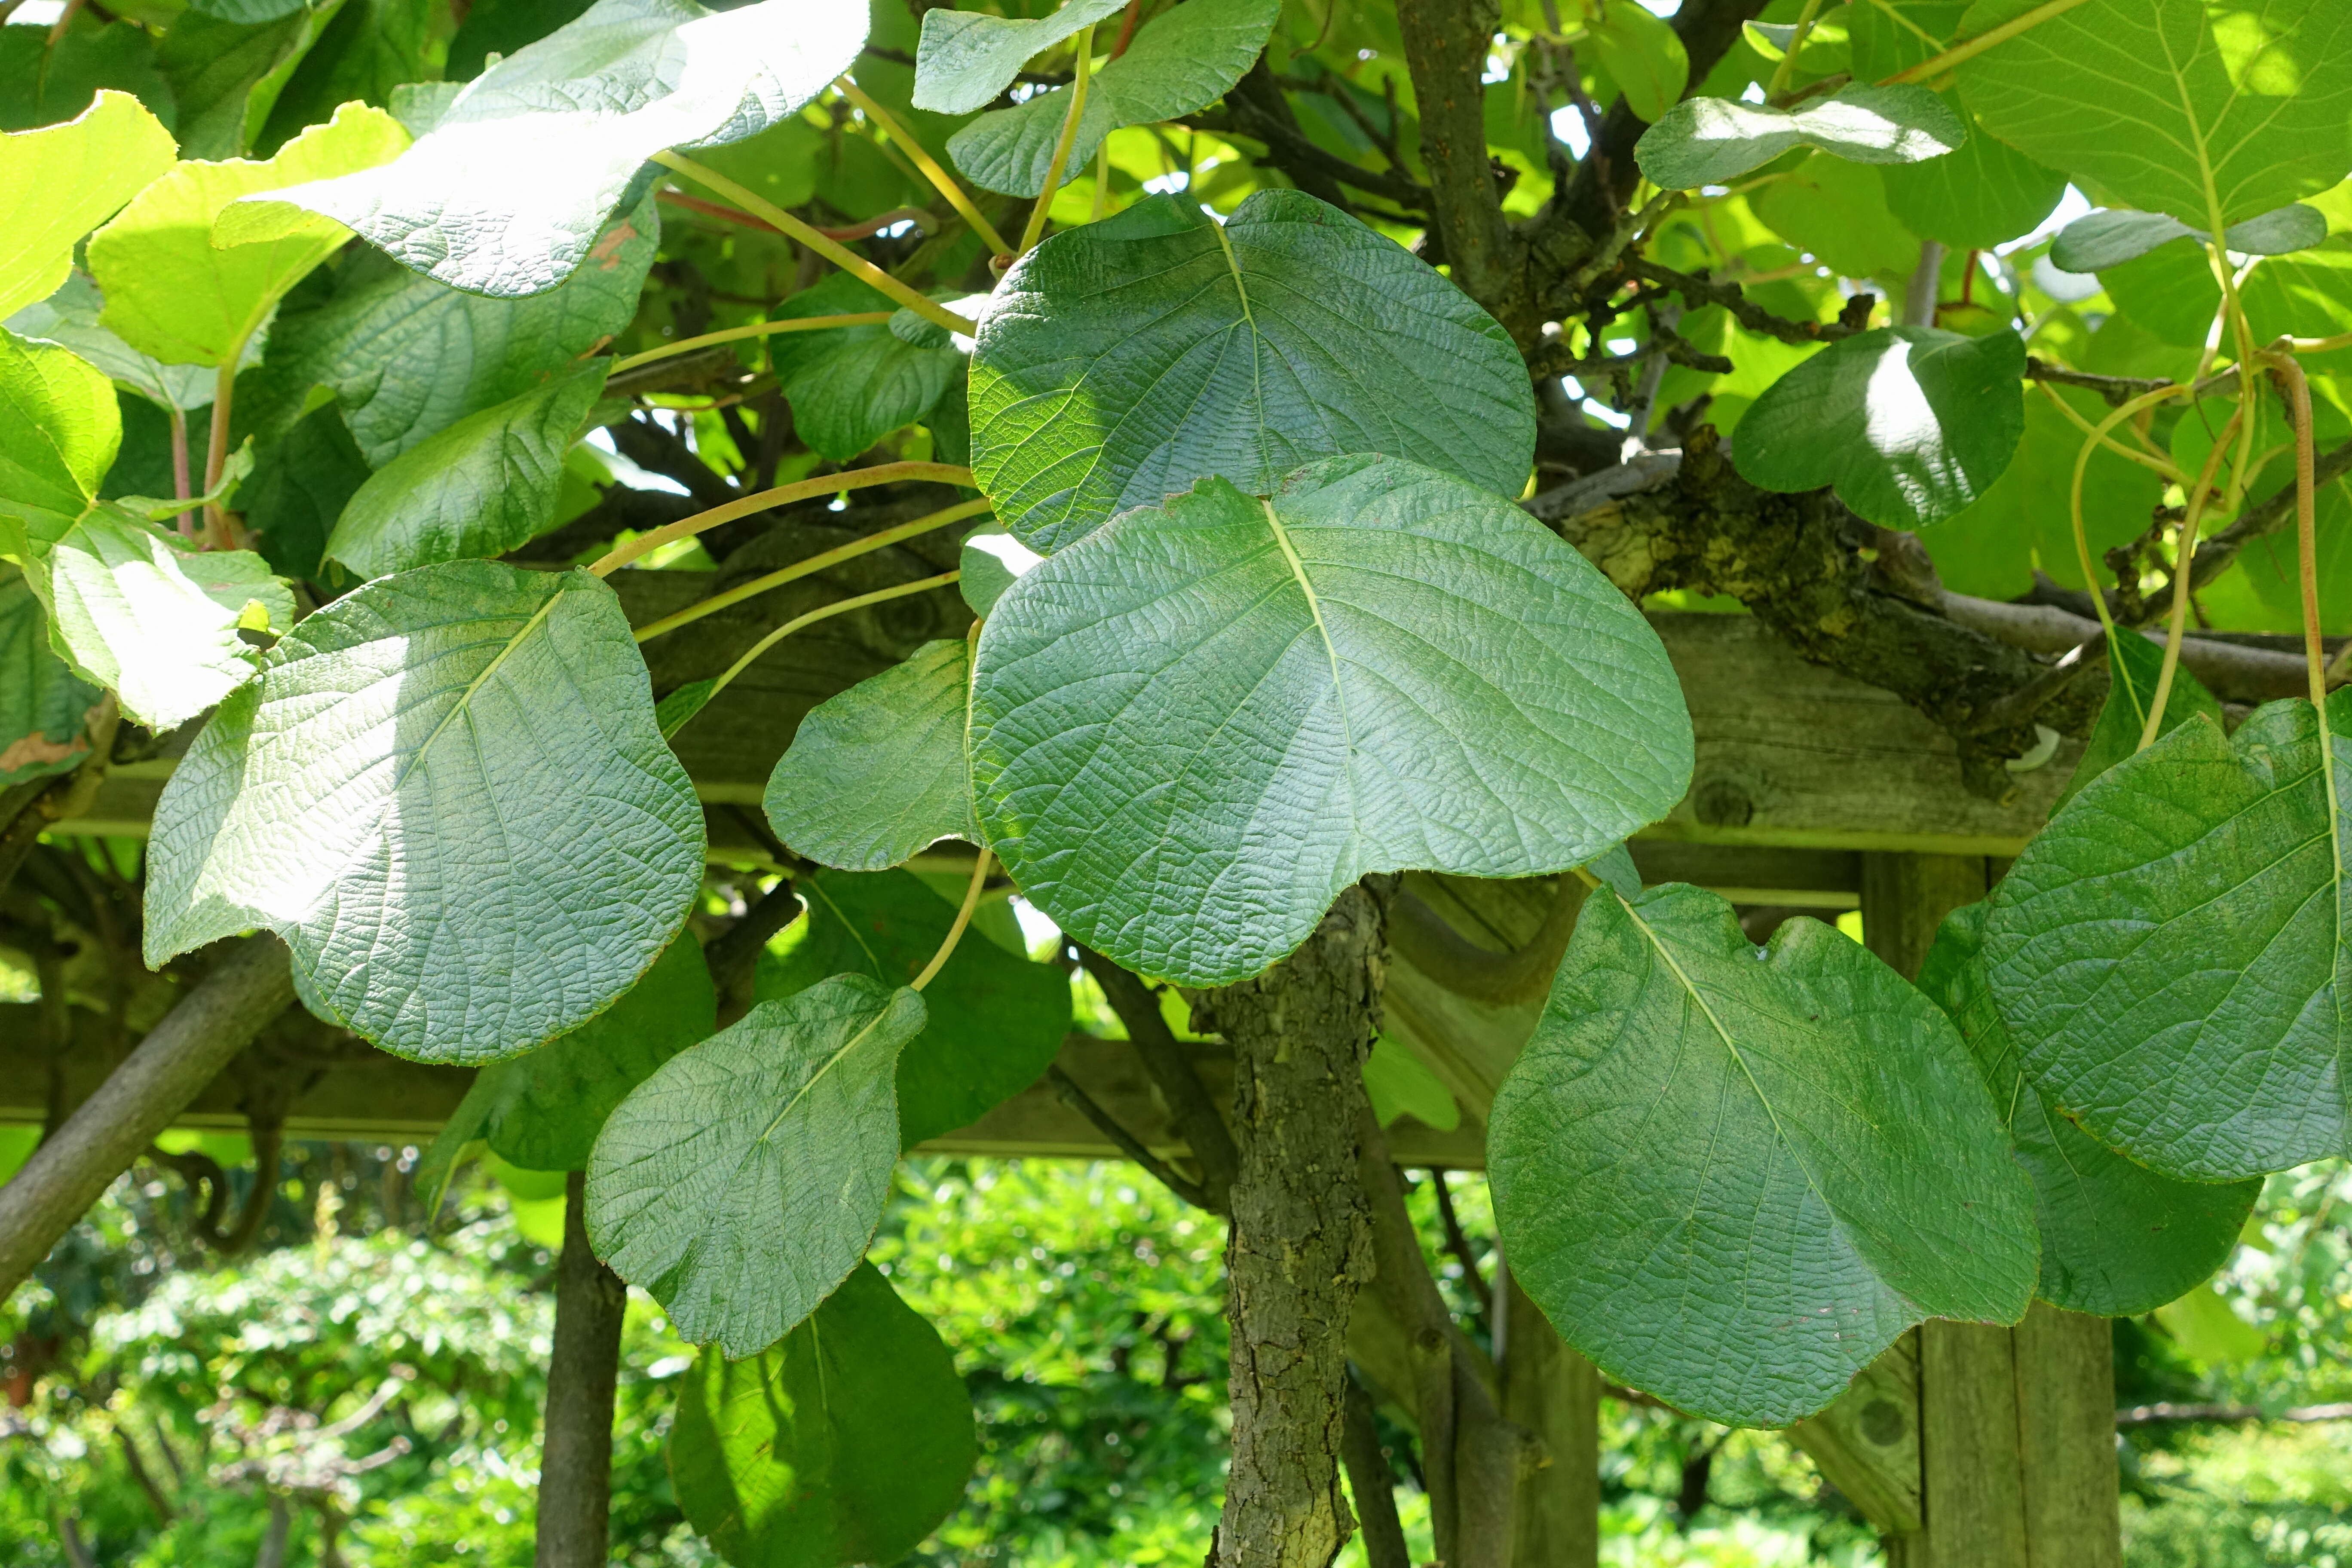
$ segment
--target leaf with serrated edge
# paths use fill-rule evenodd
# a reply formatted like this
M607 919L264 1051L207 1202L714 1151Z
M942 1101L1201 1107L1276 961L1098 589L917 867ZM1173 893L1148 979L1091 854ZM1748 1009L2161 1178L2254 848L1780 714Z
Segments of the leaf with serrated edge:
M981 826L1026 896L1070 933L1132 970L1209 987L1260 973L1304 941L1342 889L1367 873L1415 868L1490 877L1530 876L1581 865L1670 809L1689 783L1693 741L1679 684L1655 633L1597 568L1514 505L1462 481L1395 458L1355 455L1296 471L1269 502L1210 479L1160 510L1138 509L1048 558L1003 594L978 642L970 753Z
M519 1054L583 1025L626 991L676 935L702 878L703 816L688 777L656 730L648 676L613 590L584 572L533 573L487 562L455 562L373 582L306 618L266 657L262 677L226 702L176 770L157 806L147 901L146 954L151 964L257 924L278 931L313 976L328 1008L383 1048L418 1059L475 1063Z
M2021 1063L1986 987L1980 956L1986 903L1968 904L1947 918L1921 968L1919 988L1944 1008L1967 1043L2010 1130L2016 1158L2034 1184L2036 1226L2042 1241L2037 1295L2057 1308L2100 1316L2128 1316L2150 1310L2200 1283L2226 1261L2263 1185L2260 1179L2233 1184L2187 1183L2156 1173L2103 1147L2075 1126L2022 1076Z
M1956 115L1931 90L1908 84L1887 87L1857 87L1789 110L1712 98L1688 99L1675 104L1636 142L1635 158L1644 174L1664 189L1680 190L1726 183L1799 146L1811 146L1851 162L1879 164L1908 163L1943 155L1960 146L1967 132Z
M736 1359L765 1350L806 1318L859 1262L880 1220L899 1145L893 1078L898 1052L925 1025L922 997L857 975L836 975L783 1002L761 1003L737 1024L672 1058L638 1087L607 1120L588 1168L586 1226L593 1249L619 1276L650 1292L688 1342L716 1343Z
M2170 216L2206 234L2336 184L2352 166L2352 142L2344 130L2352 114L2352 9L2337 0L2258 0L2224 8L2200 0L2090 0L2056 12L1958 67L1961 97L1989 132L2114 201ZM2027 9L2033 0L1981 0L1961 19L1960 37L1976 37Z
M579 1028L522 1056L482 1067L451 1123L467 1123L467 1136L482 1138L493 1153L528 1171L585 1170L595 1138L608 1117L635 1087L678 1052L710 1036L716 1028L716 993L698 944L690 934L681 934L618 1002Z
M755 1568L833 1568L843 1563L898 1563L957 1507L972 1469L977 1451L971 1399L940 1334L902 1301L871 1263L861 1263L805 1323L757 1357L737 1362L706 1350L680 1384L668 1459L679 1507L688 1521L728 1561Z
M2030 1184L2011 1157L1994 1105L1958 1033L1936 1006L1857 943L1810 918L1789 920L1760 950L1746 939L1727 901L1690 886L1667 885L1630 902L1605 892L1587 900L1534 1037L1497 1091L1488 1142L1497 1220L1515 1276L1563 1336L1611 1376L1692 1415L1738 1426L1781 1426L1823 1407L1903 1331L1927 1316L2008 1324L2028 1310L2038 1272Z
M2087 784L2031 843L1995 891L1983 952L1994 998L2036 1084L2098 1141L2158 1171L2192 1180L2226 1181L2352 1152L2352 1104L2345 1068L2352 1057L2352 881L2347 877L2346 843L2352 826L2352 688L2334 692L2326 708L2336 801L2326 798L2317 711L2302 699L2265 704L2228 739L2210 719L2192 720Z
M1013 84L1024 63L1089 25L1118 13L1128 0L1071 0L1051 15L1036 19L1004 17L984 13L936 8L924 13L915 66L914 107L938 113L961 115L983 109Z
M409 143L406 132L388 114L359 102L339 108L332 121L303 131L268 162L183 163L154 181L89 240L86 264L106 300L100 323L138 351L167 364L218 365L247 343L288 290L349 241L341 226L308 216L283 233L249 243L215 242L215 221L229 204L245 195L383 163Z
M1976 338L1930 328L1895 326L1845 338L1784 374L1747 411L1732 455L1741 477L1766 489L1795 493L1829 484L1857 515L1884 526L1910 530L1950 517L1979 499L2005 470L2023 433L2024 343L2012 331Z
M2135 258L2172 241L2198 232L2179 220L2158 213L2099 210L2074 221L2055 237L2050 254L2052 264L2063 270L2082 273L2100 272ZM2284 255L2320 244L2327 236L2326 217L2315 208L2298 202L2230 226L2224 233L2224 248L2245 255Z
M982 323L972 361L970 397L975 478L1015 537L1042 552L1060 548L1118 510L1153 505L1212 473L1263 495L1301 462L1349 452L1380 452L1413 460L1507 495L1521 493L1532 459L1536 420L1524 362L1501 326L1423 261L1333 207L1296 191L1255 194L1223 225L1173 196L1151 196L1114 217L1049 239L1010 270Z
M70 270L74 244L173 164L176 149L170 132L131 94L109 89L100 91L86 110L67 123L0 135L0 319L49 295L63 282Z
M1277 0L1188 0L1139 28L1128 52L1096 72L1062 171L1065 184L1085 170L1109 132L1121 127L1171 120L1202 109L1221 97L1246 72L1264 48L1281 9ZM961 172L984 188L1016 196L1041 195L1068 108L1070 88L1039 93L1014 107L984 113L950 137L946 149Z
M472 415L427 438L370 477L352 497L328 541L326 552L368 577L452 558L501 555L533 538L552 521L567 450L602 390L610 361L597 359L507 402Z
M927 643L900 663L829 699L807 714L769 779L762 804L771 825L787 846L819 863L854 871L875 871L898 865L940 837L982 842L974 822L965 743L970 672L968 644L961 638Z
M404 156L380 170L273 192L246 210L264 215L268 204L288 203L340 220L410 268L451 286L502 298L534 293L560 285L587 257L591 243L646 160L666 149L731 142L755 134L798 110L853 64L866 35L866 10L824 0L772 0L715 14L688 0L599 0L583 16L490 67L456 96L436 123Z

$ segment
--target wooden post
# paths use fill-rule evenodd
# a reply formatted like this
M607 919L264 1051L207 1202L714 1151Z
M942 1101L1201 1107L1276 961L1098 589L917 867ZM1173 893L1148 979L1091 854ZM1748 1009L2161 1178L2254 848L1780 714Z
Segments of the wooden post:
M1598 1561L1599 1458L1598 1426L1599 1374L1592 1363L1566 1344L1506 1269L1498 1343L1504 1419L1530 1432L1542 1444L1543 1459L1519 1480L1513 1516L1514 1536L1511 1568L1594 1568Z
M1837 1485L1886 1533L1892 1568L2120 1568L2119 1503L2114 1432L2110 1328L2106 1320L2061 1311L2038 1301L2014 1329L1931 1321L1864 1372L1845 1399L1790 1432ZM1907 977L1915 976L1945 913L1988 892L1993 868L1982 858L1868 853L1863 863L1863 919L1868 947ZM1906 1488L1905 1468L1916 1453L1916 1485Z

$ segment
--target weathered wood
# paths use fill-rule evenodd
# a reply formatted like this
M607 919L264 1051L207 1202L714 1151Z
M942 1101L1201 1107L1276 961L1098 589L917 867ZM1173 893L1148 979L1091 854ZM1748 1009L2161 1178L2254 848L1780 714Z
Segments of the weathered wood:
M2119 1481L2112 1359L2113 1330L2107 1319L2064 1311L2037 1301L2023 1322L2012 1331L2020 1403L2026 1537L2032 1568L2121 1568Z
M1820 1414L1789 1428L1787 1436L1812 1458L1823 1476L1875 1527L1891 1538L1919 1531L1922 1521L1919 1408L1919 1335L1907 1333L1857 1376L1848 1394Z
M2031 1568L2026 1535L2018 1381L2011 1331L2007 1328L1930 1320L1920 1331L1921 1455L1926 1521L1908 1568Z
M1512 1568L1595 1568L1599 1551L1599 1373L1591 1362L1566 1345L1512 1276L1503 1290L1501 1363L1503 1419L1529 1432L1541 1446L1542 1456L1536 1468L1522 1479L1515 1504Z

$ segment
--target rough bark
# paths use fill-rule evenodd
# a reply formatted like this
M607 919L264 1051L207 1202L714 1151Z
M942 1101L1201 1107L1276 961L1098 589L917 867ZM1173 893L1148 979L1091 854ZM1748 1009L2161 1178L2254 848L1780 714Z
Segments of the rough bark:
M61 1236L263 1026L294 999L289 955L277 937L262 933L228 946L200 984L175 1005L88 1101L40 1146L18 1174L0 1190L0 1300L4 1300L40 1264Z
M1262 977L1205 994L1197 1005L1234 1047L1237 1065L1234 1127L1239 1157L1227 1253L1234 1451L1223 1512L1210 1560L1218 1568L1325 1568L1354 1527L1339 1481L1345 1436L1346 1337L1351 1302L1373 1267L1362 1192L1354 1179L1358 1130L1369 1112L1360 1070L1376 1027L1385 945L1383 908L1392 878L1348 889L1301 950Z
M1397 12L1419 114L1423 158L1430 172L1433 212L1444 258L1458 286L1492 310L1512 295L1511 280L1520 269L1502 210L1486 132L1484 73L1491 42L1501 23L1498 0L1398 0ZM1528 325L1505 318L1505 324L1518 337Z
M607 1559L612 1435L619 1352L627 1288L592 1251L584 1229L584 1176L575 1171L568 1179L564 1245L558 1269L557 1314L546 1405L534 1568L604 1568Z

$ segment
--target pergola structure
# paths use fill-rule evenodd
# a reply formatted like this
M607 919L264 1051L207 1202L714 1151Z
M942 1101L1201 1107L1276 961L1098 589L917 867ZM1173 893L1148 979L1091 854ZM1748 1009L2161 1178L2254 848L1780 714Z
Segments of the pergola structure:
M1696 771L1688 796L1631 847L1645 882L1686 881L1719 891L1738 906L1756 936L1790 913L1861 910L1868 945L1894 967L1914 974L1944 913L1981 895L2046 817L2080 751L2066 742L1997 803L1964 789L1952 740L1891 693L1804 662L1749 616L1669 612L1654 617L1682 679L1696 733ZM2120 1563L2109 1325L2040 1305L2014 1330L1935 1322L1903 1338L1839 1403L1790 1434L1886 1537L1895 1568L2112 1568ZM1411 873L1394 914L1384 1005L1387 1035L1420 1056L1463 1108L1461 1126L1443 1132L1405 1118L1390 1130L1391 1154L1402 1165L1479 1169L1494 1090L1530 1032L1580 899L1553 878L1503 883ZM774 861L758 805L770 769L810 706L935 637L961 635L971 614L950 591L909 597L826 622L753 668L676 740L705 805L712 860L741 867ZM1506 1279L1497 1286L1498 1358L1486 1366L1506 1415L1541 1438L1548 1459L1521 1483L1517 1563L1580 1568L1596 1560L1598 1377ZM352 1041L271 1068L268 1034L179 1119L190 1128L242 1129L256 1102L256 1074L275 1072L271 1109L292 1137L424 1142L465 1095L472 1069L406 1063ZM920 539L758 598L646 647L657 691L717 672L767 630L817 604L941 571L954 544ZM80 1103L129 1048L91 1036L56 1058L45 1053L28 1007L0 1007L0 1121L39 1122ZM1054 1157L1120 1158L1119 1145L1044 1081L924 1151ZM1136 1142L1172 1160L1185 1156L1150 1079L1125 1043L1072 1035L1059 1065ZM770 535L730 555L724 574L638 570L613 579L638 626L835 541L814 527ZM166 754L112 769L84 816L57 824L59 832L143 836L173 760ZM1409 1396L1415 1347L1373 1306L1351 1326L1350 1354L1376 1388ZM1231 1058L1212 1043L1187 1047L1213 1094L1230 1094Z

